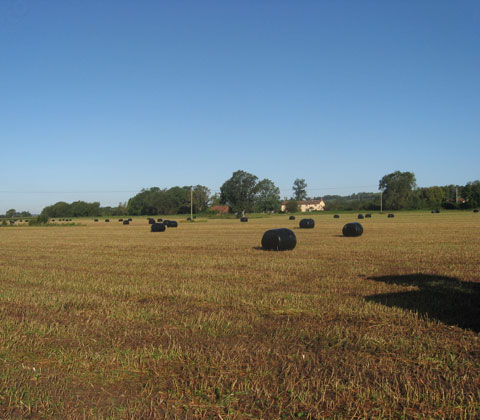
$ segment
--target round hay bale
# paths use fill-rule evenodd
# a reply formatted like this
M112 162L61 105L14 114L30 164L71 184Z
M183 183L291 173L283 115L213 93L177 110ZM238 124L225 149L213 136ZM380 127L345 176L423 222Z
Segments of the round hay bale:
M371 214L365 214L365 218L371 218Z
M186 218L187 221L191 221L192 219L189 217Z
M435 210L431 210L431 213L434 214L437 212Z
M241 217L240 221L243 222L248 222L248 218L246 217Z
M155 220L150 218L149 220L148 218L148 221L150 225L155 223Z
M439 211L441 210L437 209L436 208L435 213L439 214L441 212Z
M392 213L388 214L387 218L388 217L389 218L394 218L394 214L390 214Z
M55 219L50 220L53 222L55 222Z
M162 218L158 218L157 221L158 222L163 222L163 219Z
M121 218L117 220L120 222L123 222L123 219Z
M94 219L94 222L98 222L98 219Z
M357 219L364 219L364 215L362 214L358 214Z
M289 220L295 220L295 215L294 217L293 215L289 217Z
M348 223L343 227L342 232L343 235L349 237L354 237L361 236L363 232L363 228L361 224L357 222L353 222L355 223Z
M291 250L295 248L296 244L296 237L293 231L289 229L285 228L279 228L266 231L263 236L261 241L263 250L271 250L278 251Z
M151 224L151 232L163 232L167 229L166 228L165 224L161 223L155 223Z
M337 219L341 217L337 214L336 214L332 217Z
M303 229L309 229L314 228L315 224L314 220L312 219L302 219L299 224L299 227Z
M174 228L178 227L178 225L177 221L170 220L166 220L165 222L164 220L164 225L169 228Z
M474 213L478 213L479 211L479 209L474 209L473 211Z
M128 218L128 222L129 220L130 222L134 220L132 218Z
M127 220L123 220L123 225L129 225L130 222Z
M109 219L105 219L105 222L110 222L110 220Z

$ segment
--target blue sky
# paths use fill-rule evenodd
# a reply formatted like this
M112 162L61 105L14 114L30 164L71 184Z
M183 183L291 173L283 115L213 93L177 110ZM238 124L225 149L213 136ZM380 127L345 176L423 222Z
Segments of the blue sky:
M145 187L203 184L215 192L238 168L275 182L284 196L290 195L294 178L305 178L310 196L377 190L380 177L396 170L415 172L418 186L460 184L479 179L480 135L480 1L407 1L280 1L252 1L3 0L0 4L0 214L11 208L36 212L57 201L100 201L102 205L117 205Z

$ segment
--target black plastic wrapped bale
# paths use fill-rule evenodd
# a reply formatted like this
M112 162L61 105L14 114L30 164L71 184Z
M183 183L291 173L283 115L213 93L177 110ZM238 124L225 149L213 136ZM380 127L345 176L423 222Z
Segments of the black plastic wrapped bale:
M163 222L163 219L162 218L158 218L157 221L158 222Z
M344 226L342 230L343 235L349 237L354 237L361 236L363 232L363 228L361 224L357 222L353 222L355 223L349 223L345 225Z
M166 220L168 221L164 221L164 225L167 227L171 228L174 227L178 227L178 223L176 221L170 220Z
M314 228L315 224L314 220L312 219L302 219L299 224L299 227L303 229L309 229Z
M132 218L128 218L128 222L129 220L130 222L134 220Z
M129 221L127 220L123 220L123 225L129 225Z
M98 219L94 219L94 222L98 222Z
M105 219L105 222L110 222L110 220L109 219Z
M248 222L248 218L247 217L243 217L239 220L242 222Z
M155 221L154 219L153 219L149 219L148 221L150 225L156 222Z
M479 211L479 209L474 209L473 211L474 213L478 213Z
M437 212L435 210L431 210L431 213L434 214Z
M186 218L187 221L191 221L192 219L189 217Z
M294 217L293 215L289 217L289 220L295 220L295 215Z
M364 219L364 215L362 214L358 214L357 218L360 219Z
M394 218L394 214L388 214L388 218Z
M436 209L435 212L435 213L439 214L437 213L440 213L440 210Z
M151 225L151 232L164 232L166 230L166 226L162 223L154 223L152 224Z
M365 218L371 218L371 214L365 214Z
M333 217L337 219L341 217L337 214L336 213Z
M262 238L262 248L265 250L271 250L278 251L291 250L295 248L296 244L296 237L293 231L289 229L285 228L279 228L266 231Z
M117 220L120 222L123 222L123 219L121 218Z

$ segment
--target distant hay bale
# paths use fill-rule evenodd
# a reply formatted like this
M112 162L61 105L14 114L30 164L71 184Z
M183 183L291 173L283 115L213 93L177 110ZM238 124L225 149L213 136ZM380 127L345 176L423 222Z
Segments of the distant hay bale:
M295 248L296 244L296 237L293 231L289 229L285 228L279 228L266 231L263 236L261 241L263 250L271 250L278 251L291 250Z
M241 217L240 221L243 222L248 222L248 218L246 217Z
M94 219L94 222L98 222L98 219Z
M148 221L150 225L156 222L155 221L155 220L151 218L149 218Z
M299 227L303 229L309 229L314 228L315 224L314 220L310 218L306 219L302 219L299 224Z
M371 218L371 214L365 214L365 218Z
M134 220L132 218L128 218L128 222L129 220L130 222Z
M289 220L295 220L295 215L294 217L293 215L289 217Z
M123 225L129 225L130 222L127 220L123 220Z
M390 215L389 213L387 217L390 218L394 218L394 214L390 213Z
M105 219L105 222L110 222L110 220L109 219Z
M360 219L364 219L364 215L362 214L358 214L357 218Z
M337 214L336 214L332 217L337 219L341 217Z
M479 211L479 209L474 209L473 211L474 213L478 213Z
M161 223L155 223L151 224L151 232L163 232L167 229L166 228L165 224Z
M158 222L163 222L163 219L162 218L158 218L157 221Z
M187 221L191 221L192 219L189 217L186 218Z
M177 221L169 220L165 221L164 220L164 225L169 228L174 228L178 227L178 225Z
M440 213L440 211L441 210L437 209L436 208L435 213L439 214L437 213Z
M53 222L55 222L55 219L50 220Z
M363 228L361 224L357 222L353 222L355 223L348 223L343 227L342 232L343 235L348 237L352 237L361 236L363 232Z
M117 220L120 222L123 222L123 219L121 218Z

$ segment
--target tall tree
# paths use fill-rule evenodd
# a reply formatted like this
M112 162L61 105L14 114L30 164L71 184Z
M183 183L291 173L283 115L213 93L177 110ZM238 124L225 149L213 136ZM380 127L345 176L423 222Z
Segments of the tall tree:
M280 191L270 179L264 179L257 183L256 209L256 210L260 212L267 211L278 211L280 208Z
M383 197L385 205L385 208L396 210L407 207L413 191L416 186L416 182L415 175L411 172L403 172L398 171L385 175L379 182L379 189L384 191Z
M5 214L5 215L7 218L11 218L16 216L16 210L14 209L9 209Z
M234 172L231 178L224 182L220 189L221 195L220 199L222 204L227 204L235 212L250 212L254 210L257 190L257 182L258 178L254 175L244 171L239 170Z
M305 179L298 179L298 178L294 181L292 189L294 193L293 198L298 201L303 200L305 200L307 197L306 189L307 185L305 181Z

